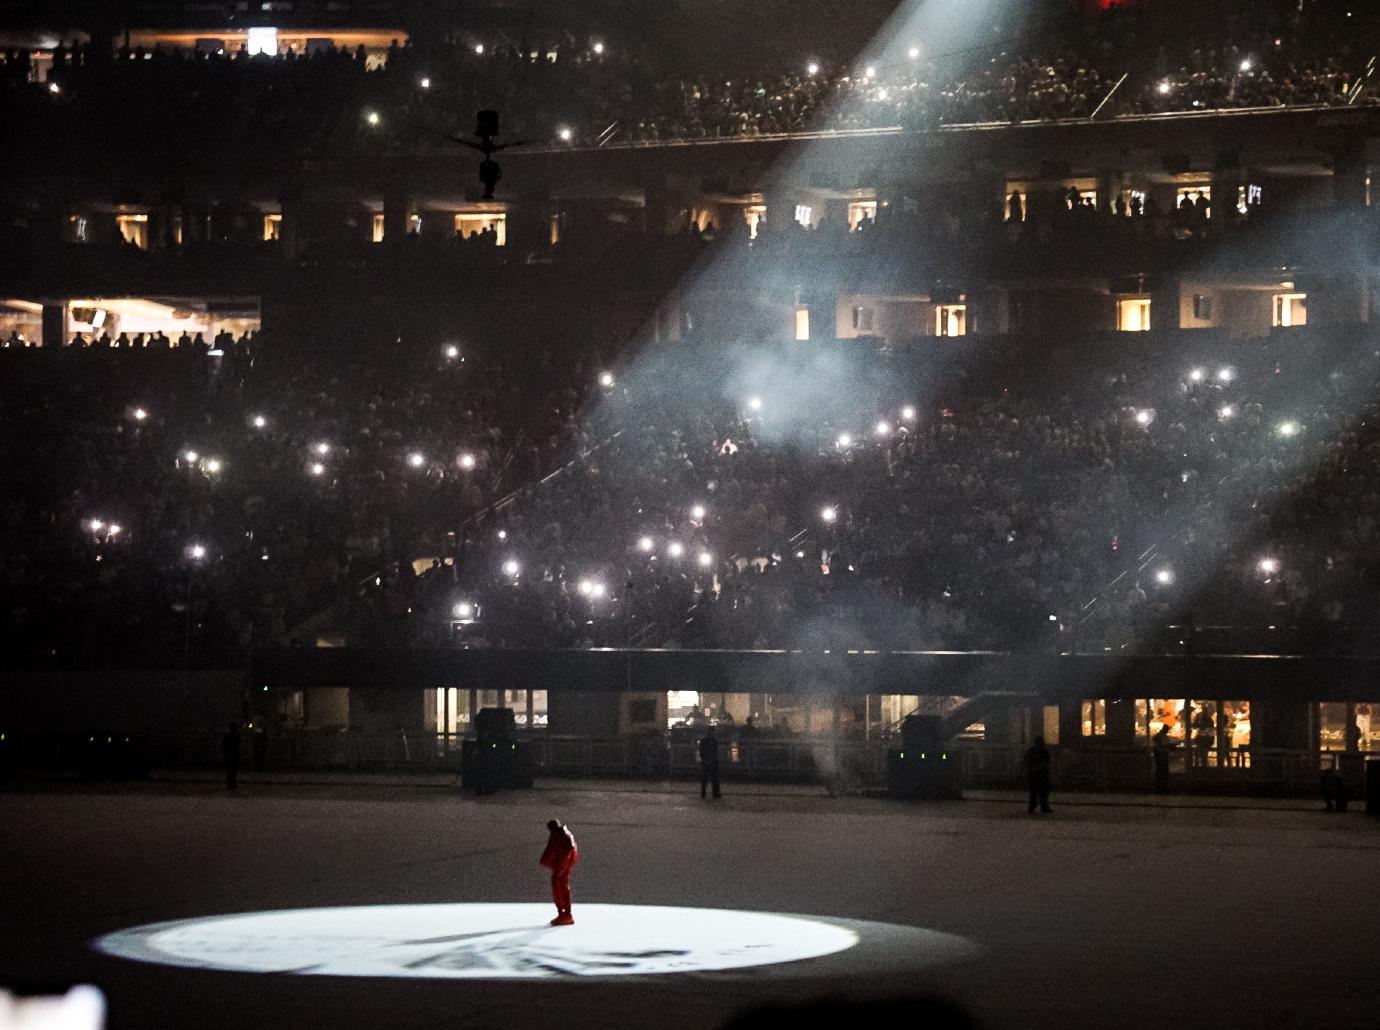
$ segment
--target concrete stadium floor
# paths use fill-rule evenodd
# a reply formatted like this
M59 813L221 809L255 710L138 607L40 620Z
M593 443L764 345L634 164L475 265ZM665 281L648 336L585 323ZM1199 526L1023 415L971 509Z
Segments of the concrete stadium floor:
M987 1027L1374 1026L1379 1002L1372 973L1380 918L1380 823L1359 813L1329 816L1309 802L1257 800L1057 797L1053 816L1028 816L1015 794L981 794L975 800L927 805L827 796L815 789L729 786L724 800L702 804L692 786L545 782L533 791L476 799L461 795L440 778L298 778L293 782L250 780L231 796L209 779L183 777L141 785L11 784L0 790L0 985L28 992L90 981L108 993L113 1028L386 1027L715 1027L754 1003L833 997L881 998L925 994L954 999ZM570 823L583 855L574 879L577 922L581 903L645 904L792 913L929 928L965 938L977 946L973 955L933 966L896 948L865 970L825 959L727 972L517 981L393 979L226 972L146 964L101 954L89 942L106 933L153 922L269 909L467 902L547 902L547 885L536 863L551 816Z

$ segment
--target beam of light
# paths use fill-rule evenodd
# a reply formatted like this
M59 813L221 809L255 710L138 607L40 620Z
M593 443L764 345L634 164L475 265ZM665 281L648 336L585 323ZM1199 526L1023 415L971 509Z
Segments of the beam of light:
M915 927L779 913L664 906L581 904L576 900L574 926L548 927L549 905L500 903L363 906L250 912L145 925L110 933L91 943L98 952L128 960L202 970L297 975L523 981L743 970L793 972L789 964L815 960L809 970L816 976L866 972L869 965L890 970L920 968L971 957L978 949L964 938Z

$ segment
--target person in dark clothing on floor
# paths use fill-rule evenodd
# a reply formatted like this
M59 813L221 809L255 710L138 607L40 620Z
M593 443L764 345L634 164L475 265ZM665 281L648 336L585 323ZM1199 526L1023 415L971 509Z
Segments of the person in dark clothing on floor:
M712 798L721 798L719 774L718 743L714 726L711 725L698 744L698 748L701 767L701 798L705 799L707 789L712 785Z
M227 731L222 735L221 746L227 790L237 790L237 778L240 759L240 730L238 724L231 722L228 727Z
M1047 813L1052 811L1049 804L1050 776L1052 758L1042 736L1037 736L1032 745L1025 753L1024 762L1029 793L1028 812L1034 813L1038 804L1041 811Z

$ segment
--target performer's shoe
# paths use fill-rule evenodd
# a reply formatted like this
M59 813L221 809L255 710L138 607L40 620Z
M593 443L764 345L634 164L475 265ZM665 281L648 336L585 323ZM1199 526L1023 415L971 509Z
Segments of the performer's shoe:
M552 926L563 926L574 925L574 921L573 916L569 913L561 913L549 923Z

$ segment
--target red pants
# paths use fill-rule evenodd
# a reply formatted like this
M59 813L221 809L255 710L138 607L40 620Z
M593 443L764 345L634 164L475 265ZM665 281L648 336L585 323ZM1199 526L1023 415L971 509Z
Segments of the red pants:
M552 895L553 901L559 913L566 914L571 913L572 895L570 883L570 870L552 873Z

